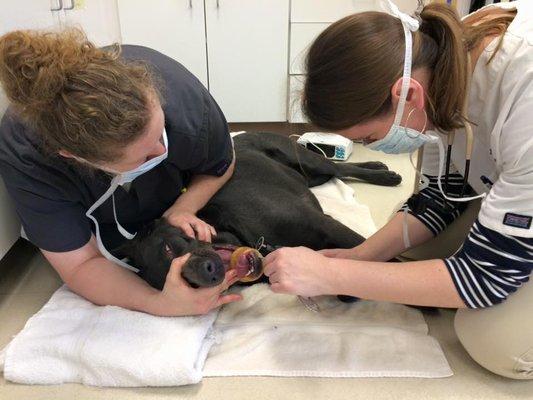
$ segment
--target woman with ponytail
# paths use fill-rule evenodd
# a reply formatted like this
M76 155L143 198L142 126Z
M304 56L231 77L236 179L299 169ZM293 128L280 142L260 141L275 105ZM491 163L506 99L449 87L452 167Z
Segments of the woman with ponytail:
M134 269L121 259L119 247L143 225L162 216L190 236L209 242L215 230L195 215L232 175L234 166L233 147L224 115L214 100L198 80L179 63L153 50L138 46L127 46L99 49L89 42L81 30L58 32L14 31L0 37L0 84L11 103L0 125L0 174L13 200L27 238L39 248L71 290L100 305L114 305L158 315L174 316L204 313L227 302L239 300L239 296L222 294L235 280L232 272L221 285L205 290L192 290L181 277L180 270L186 260L182 257L174 260L163 291L156 290L128 269Z
M365 143L369 148L389 153L411 153L423 146L422 183L419 190L387 224L362 244L352 249L330 249L319 253L303 248L282 248L267 256L265 270L274 291L309 296L333 294L423 306L458 308L455 320L456 332L464 347L478 363L497 374L518 379L533 379L533 283L529 282L533 264L533 1L519 1L488 6L461 20L452 8L442 3L425 5L414 17L403 14L389 1L385 1L386 12L368 12L351 15L331 25L312 44L307 57L307 77L303 94L303 109L310 121L319 127ZM386 262L399 256L412 260L404 263ZM458 232L460 225L467 225L469 232ZM447 143L449 156L444 156Z

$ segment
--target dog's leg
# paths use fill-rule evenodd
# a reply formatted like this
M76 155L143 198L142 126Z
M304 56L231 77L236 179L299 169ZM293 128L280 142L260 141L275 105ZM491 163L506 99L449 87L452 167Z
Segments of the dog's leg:
M374 184L385 186L395 186L401 183L402 177L395 172L381 169L372 169L360 166L355 163L336 163L336 177L341 178L352 178Z
M352 248L364 242L365 238L352 230L340 222L325 214L321 214L321 219L316 226L320 226L322 231L321 234L322 239L320 245L315 249L318 250L332 248Z
M344 163L336 163L325 158L321 155L307 149L293 142L284 146L272 147L264 150L271 157L289 166L300 173L306 178L309 187L317 186L326 182L333 177L344 178L352 178L368 182L373 184L387 186L397 186L402 180L401 176L394 172L387 169L386 165L380 162Z

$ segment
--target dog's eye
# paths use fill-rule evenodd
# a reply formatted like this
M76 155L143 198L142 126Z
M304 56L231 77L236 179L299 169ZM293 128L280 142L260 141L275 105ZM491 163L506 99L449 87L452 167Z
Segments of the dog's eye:
M168 243L165 243L164 246L165 255L169 258L173 259L174 257L174 253L172 249Z

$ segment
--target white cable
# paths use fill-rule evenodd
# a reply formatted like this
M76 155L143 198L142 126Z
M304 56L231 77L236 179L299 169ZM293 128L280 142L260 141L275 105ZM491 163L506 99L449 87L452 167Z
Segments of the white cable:
M327 155L325 153L322 149L312 142L306 142L306 144L310 144L317 148L324 157L324 158L328 159ZM291 134L290 136L289 134L289 138L294 137L301 137L302 135L295 134Z
M438 186L439 190L445 199L449 201L458 202L466 202L486 197L486 192L476 196L457 198L450 197L446 195L442 188L441 180L443 167L444 167L444 161L445 155L444 146L442 143L441 139L437 136L431 133L427 133L427 135L433 138L437 142L439 150L439 171L437 181Z

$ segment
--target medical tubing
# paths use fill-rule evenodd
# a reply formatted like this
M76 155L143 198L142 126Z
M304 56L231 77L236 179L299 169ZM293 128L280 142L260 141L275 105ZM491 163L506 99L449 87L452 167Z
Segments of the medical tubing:
M486 197L486 192L476 196L456 198L450 197L445 194L443 190L441 181L445 155L444 154L444 147L439 137L430 133L427 134L437 142L439 150L439 171L437 181L438 186L439 190L445 199L449 201L456 202L466 202Z

